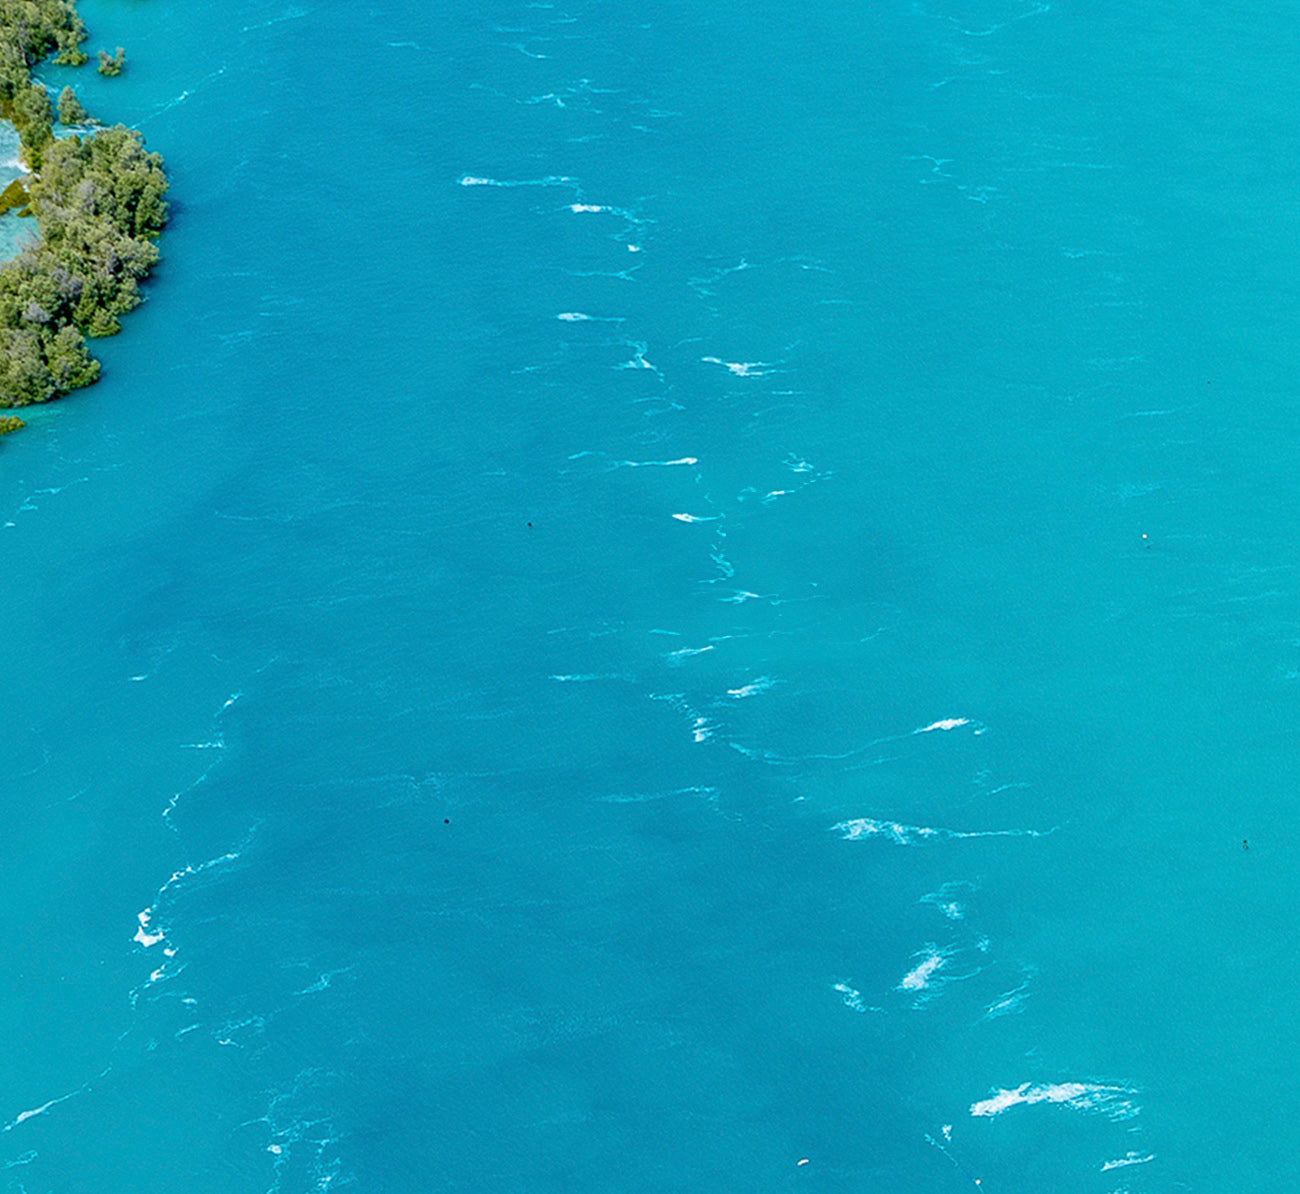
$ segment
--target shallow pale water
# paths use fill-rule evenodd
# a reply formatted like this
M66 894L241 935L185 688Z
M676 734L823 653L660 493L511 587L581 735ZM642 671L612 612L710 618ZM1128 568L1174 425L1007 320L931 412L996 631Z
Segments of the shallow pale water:
M1286 346L1296 339L1291 27L1264 9L1044 4L662 6L174 4L85 1L92 46L127 47L123 77L74 74L89 110L142 128L173 174L174 217L147 302L102 349L105 377L0 443L0 526L9 614L0 652L8 712L0 857L10 964L0 1003L0 1175L10 1191L604 1190L1075 1191L1277 1190L1298 1175L1291 1130L1296 714L1300 653L1294 550L1296 415Z

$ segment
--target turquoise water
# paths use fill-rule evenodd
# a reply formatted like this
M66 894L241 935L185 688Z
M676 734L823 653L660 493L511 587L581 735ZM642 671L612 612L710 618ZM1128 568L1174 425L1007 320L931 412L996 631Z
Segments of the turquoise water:
M1298 33L1269 8L1009 3L762 5L348 5L82 0L92 44L128 49L121 79L75 74L89 110L141 127L173 172L174 216L147 302L102 349L105 376L0 443L0 532L8 610L0 657L8 714L0 862L9 966L0 992L0 1176L7 1191L871 1191L1275 1191L1298 1177L1293 1124L1296 710L1300 660L1295 543L1296 137L1288 96Z

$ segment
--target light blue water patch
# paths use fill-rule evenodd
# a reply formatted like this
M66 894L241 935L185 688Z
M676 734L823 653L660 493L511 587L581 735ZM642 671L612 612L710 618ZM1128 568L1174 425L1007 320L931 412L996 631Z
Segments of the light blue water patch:
M198 1191L816 1189L838 1191L1274 1189L1296 1176L1287 1123L1295 685L1293 405L1283 345L1291 340L1288 32L1237 6L1207 14L1040 5L667 7L631 16L601 7L240 4L212 9L86 3L93 45L127 46L122 78L86 77L88 107L141 127L172 170L174 215L147 301L100 351L105 376L0 444L0 540L7 585L4 890L13 964L0 1007L4 1179L14 1191L174 1184Z

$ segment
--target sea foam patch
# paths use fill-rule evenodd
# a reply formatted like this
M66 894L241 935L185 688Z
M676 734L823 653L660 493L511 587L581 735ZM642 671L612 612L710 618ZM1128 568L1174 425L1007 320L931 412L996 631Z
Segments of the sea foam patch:
M975 890L975 885L967 881L951 881L943 884L937 891L929 893L919 899L918 903L931 905L940 911L948 920L955 921L964 920L966 913L966 907L957 897L965 893Z
M867 1005L861 996L861 992L844 982L833 983L833 990L840 994L844 1005L859 1013L874 1012L880 1012L884 1009Z
M914 730L913 734L922 734L940 731L949 731L972 724L969 718L945 718Z
M939 948L928 944L918 956L923 959L901 979L896 989L900 991L917 992L931 989L933 985L931 980L946 966L952 950Z
M719 727L715 721L700 712L687 699L685 694L677 693L673 694L651 694L650 700L665 701L688 719L693 740L697 744L709 742Z
M160 930L150 932L151 911L147 909L138 913L138 927L133 939L147 949L165 939L165 933Z
M832 825L832 831L839 832L844 840L862 840L874 838L881 838L900 846L912 845L931 840L960 840L991 837L1029 837L1034 838L1046 836L1055 830L1013 829L973 831L964 831L933 827L915 826L869 818L857 818Z
M626 342L626 346L632 349L634 356L629 360L612 367L618 370L637 370L658 372L658 367L648 361L645 354L648 350L648 345L640 342Z

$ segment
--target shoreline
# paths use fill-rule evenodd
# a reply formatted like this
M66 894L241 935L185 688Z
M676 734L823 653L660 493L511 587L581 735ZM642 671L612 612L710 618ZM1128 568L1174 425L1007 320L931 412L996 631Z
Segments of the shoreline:
M0 266L0 410L51 401L97 380L101 369L85 341L120 331L119 318L143 301L139 286L159 259L156 241L167 219L167 180L160 155L145 150L143 135L122 125L103 126L83 109L70 85L54 100L45 86L32 78L32 69L49 58L62 65L82 66L90 59L81 47L88 34L71 0L38 0L36 18L27 0L0 0L0 116L17 132L20 178L4 183L2 204L34 219L35 240L17 246L16 254ZM120 74L125 55L119 46L115 57L99 50L100 74ZM0 435L23 424L12 415L0 422ZM54 124L79 130L55 137Z

